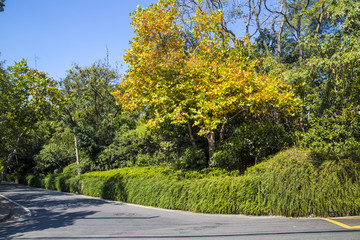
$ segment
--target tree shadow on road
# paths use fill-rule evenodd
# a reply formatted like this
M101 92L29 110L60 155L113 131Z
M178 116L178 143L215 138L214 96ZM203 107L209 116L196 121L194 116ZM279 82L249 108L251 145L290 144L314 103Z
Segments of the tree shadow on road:
M12 219L8 220L0 230L0 239L6 239L16 237L21 237L25 233L40 231L47 229L58 228L68 226L73 224L76 220L85 218L87 216L92 215L96 213L95 211L83 211L70 213L56 212L46 210L42 209L43 210L38 210L33 214L36 216L27 217L19 219Z
M16 200L17 203L30 208L31 212L31 216L27 216L25 209L10 202L7 203L7 207L11 209L14 216L5 222L1 223L0 234L0 239L7 239L15 237L21 237L25 233L32 234L29 232L33 232L47 230L73 225L76 220L83 219L94 214L98 211L90 210L92 211L86 210L86 207L96 207L107 203L108 202L101 199L94 199L83 196L63 193L28 187L20 185L8 184L0 184L0 193L11 199ZM116 203L116 205L120 205L122 203Z

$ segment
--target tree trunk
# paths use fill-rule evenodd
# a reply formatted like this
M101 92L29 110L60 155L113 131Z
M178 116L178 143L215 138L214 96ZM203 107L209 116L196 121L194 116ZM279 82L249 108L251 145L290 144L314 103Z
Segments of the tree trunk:
M75 133L74 136L74 142L75 148L76 160L77 170L78 176L80 176L80 172L79 161L79 156L77 144L77 139Z
M321 27L324 14L325 10L325 2L321 5L320 9L320 13L317 21L317 26L315 31L317 35L318 38L321 33Z
M276 35L277 35L277 48L278 60L279 64L281 62L282 54L282 44L281 42L282 38L282 34L286 20L285 15L287 12L287 1L285 0L283 3L281 11L283 12L282 17L282 18L279 30Z
M211 159L215 150L216 143L215 136L215 132L213 130L209 130L211 131L206 135L207 141L208 139L209 151L209 157L208 166L209 168L213 167L211 161Z
M223 142L224 138L225 138L226 124L225 122L224 124L222 124L220 131L220 142Z
M276 36L277 44L277 52L278 60L279 64L281 62L282 52L282 44L281 42L282 34L286 20L287 6L287 0L281 0L279 3L281 7L280 11L272 10L269 9L267 5L267 1L265 0L264 1L264 6L266 10L273 14L277 13L277 16L273 18L272 27L271 27L273 31ZM278 32L276 29L277 18L281 16L282 17L281 19L280 26Z
M299 55L299 60L302 61L303 61L303 46L301 40L301 16L299 16L297 20L298 22L298 29L297 33L298 39Z
M300 9L296 8L295 10L296 16L297 14L296 21L296 31L298 47L299 61L302 61L303 59L303 46L301 40L301 32L302 20L302 16L303 15L299 14Z
M193 135L191 124L189 119L187 122L188 130L188 132L192 146L195 148L196 148L196 144L195 139Z
M248 0L248 4L249 8L248 15L246 22L246 36L250 35L249 34L249 28L251 20L252 14L253 10L252 12L251 2L252 1Z
M254 16L255 16L256 23L258 31L259 31L260 37L264 46L267 55L269 53L269 49L268 45L266 41L266 37L262 29L261 23L260 22L260 18L261 8L262 0L258 0L256 5L254 0L252 0ZM257 8L258 6L258 10Z

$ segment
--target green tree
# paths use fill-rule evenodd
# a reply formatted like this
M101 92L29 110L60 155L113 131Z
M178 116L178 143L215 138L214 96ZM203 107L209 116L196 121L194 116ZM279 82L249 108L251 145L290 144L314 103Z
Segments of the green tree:
M300 71L302 71L307 78L303 78L306 101L306 115L309 125L309 132L305 134L304 141L307 146L318 148L321 146L328 151L338 154L345 151L358 148L360 140L359 134L360 84L360 5L359 1L346 1L340 0L329 3L324 13L327 17L327 23L318 34L309 35L305 38L306 42L305 48L309 53L305 63L301 65Z
M70 164L75 162L74 140L74 136L69 127L66 126L62 120L58 122L53 124L52 129L53 130L49 136L47 141L42 144L41 149L38 154L33 157L36 164L34 171L34 173L47 175L45 174L51 173L57 170L61 171L65 167Z
M20 62L16 62L14 66L7 67L7 70L2 69L0 74L1 80L1 85L0 89L1 93L1 126L0 124L1 132L2 151L3 168L1 172L1 180L6 171L7 167L12 160L17 159L21 142L28 133L35 128L38 123L47 116L55 116L61 108L61 95L56 82L44 73L28 67L25 59Z
M105 147L111 144L114 134L116 116L120 113L120 106L117 106L114 96L110 93L115 90L115 86L118 76L114 70L108 68L106 65L99 61L90 67L82 68L76 65L68 73L67 77L61 82L67 102L63 114L63 119L73 132L75 137L74 140L77 148L82 149L94 164L97 157Z

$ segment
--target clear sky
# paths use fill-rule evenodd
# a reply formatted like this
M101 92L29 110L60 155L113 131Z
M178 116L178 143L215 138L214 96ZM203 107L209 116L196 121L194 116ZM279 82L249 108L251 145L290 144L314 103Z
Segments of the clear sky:
M129 41L133 35L133 30L130 25L131 20L129 14L136 10L137 5L145 7L156 0L38 0L5 0L5 12L0 12L0 61L6 61L6 65L13 65L14 61L19 61L24 58L28 60L29 66L47 73L56 80L64 79L67 71L75 63L81 66L89 66L96 61L105 58L108 48L110 64L114 67L123 63L124 50L129 48ZM125 71L127 67L123 66L120 71Z

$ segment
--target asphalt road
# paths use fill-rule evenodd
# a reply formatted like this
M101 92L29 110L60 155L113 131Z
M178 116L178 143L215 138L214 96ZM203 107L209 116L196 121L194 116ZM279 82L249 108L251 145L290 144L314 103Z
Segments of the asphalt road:
M84 196L45 190L12 184L1 184L0 189L1 198L3 203L5 197L14 202L7 201L6 206L12 209L12 217L0 224L0 239L202 239L277 239L360 239L360 218L356 217L327 220L316 218L255 217L239 215L215 215L166 210L140 206L88 197Z

